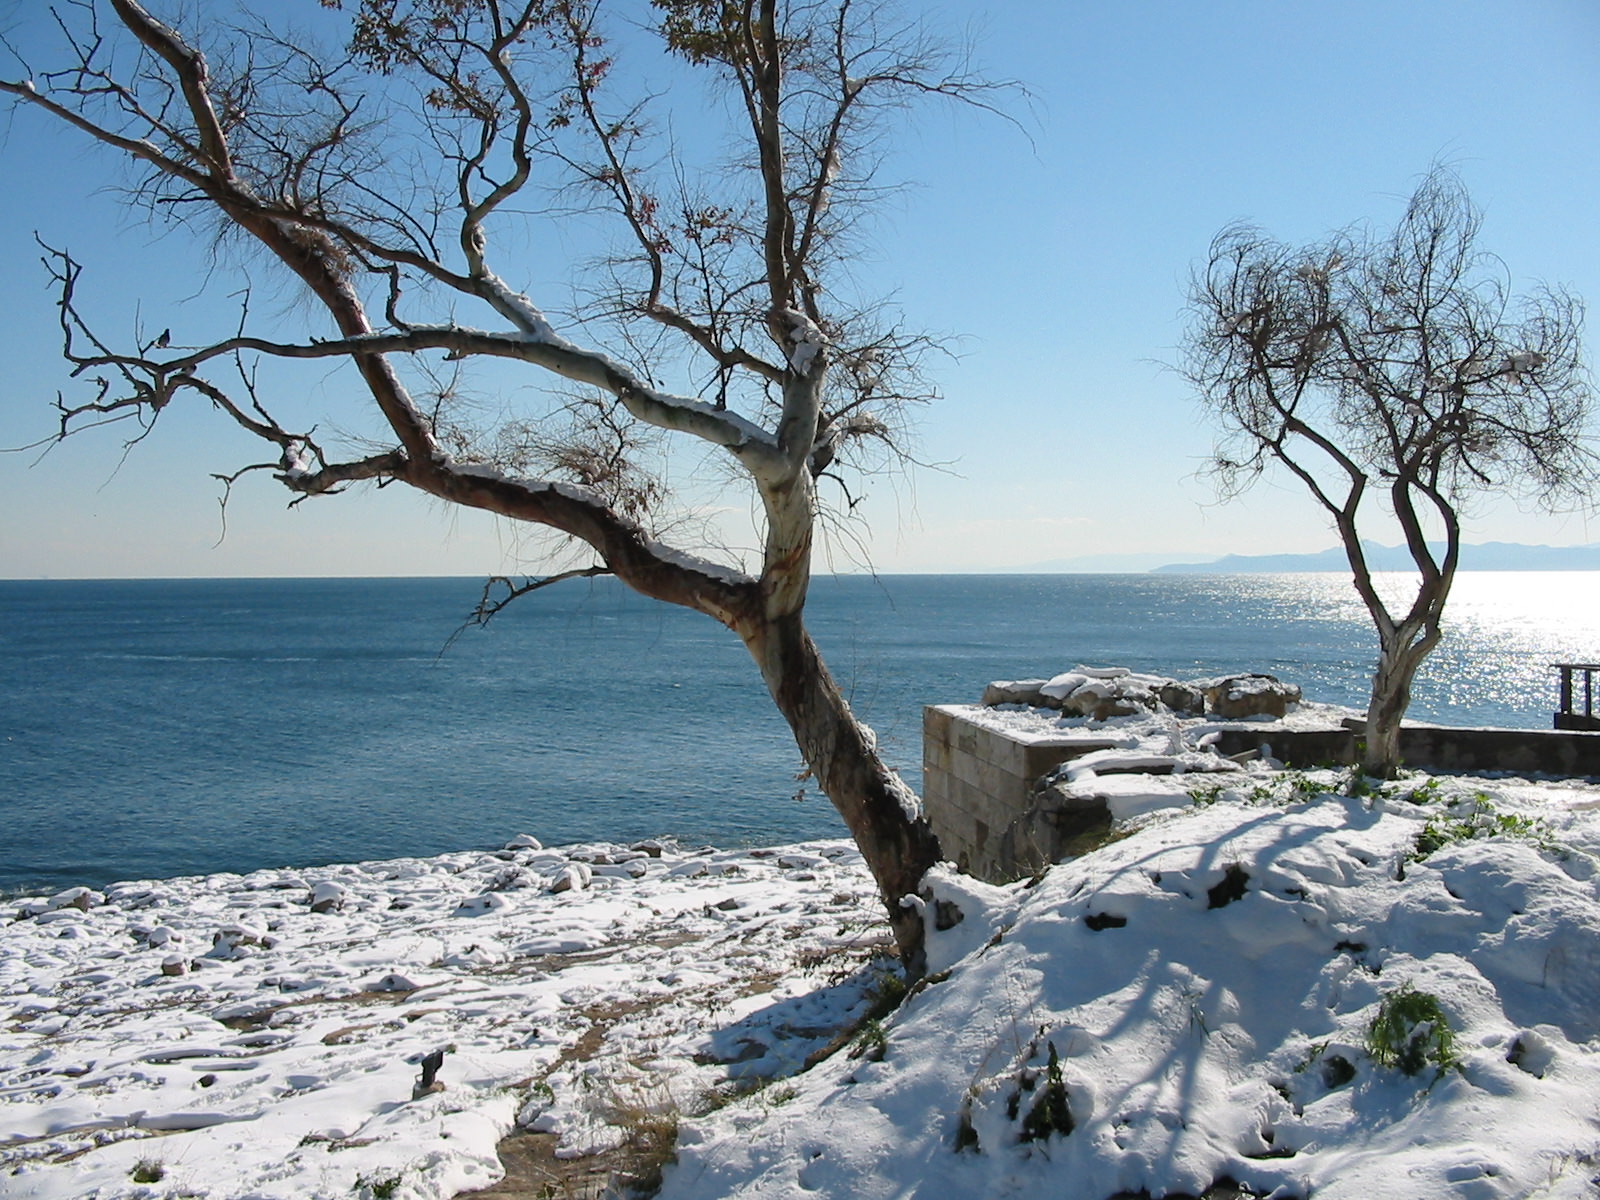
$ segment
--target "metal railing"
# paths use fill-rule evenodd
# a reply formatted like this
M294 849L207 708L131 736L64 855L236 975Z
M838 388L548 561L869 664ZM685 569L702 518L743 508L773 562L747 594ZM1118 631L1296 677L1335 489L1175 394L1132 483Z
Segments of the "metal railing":
M1600 729L1600 719L1594 714L1594 674L1600 671L1600 664L1586 663L1558 663L1551 666L1559 672L1559 709L1554 715L1554 728L1559 729ZM1582 710L1575 709L1577 687L1575 676L1581 672Z

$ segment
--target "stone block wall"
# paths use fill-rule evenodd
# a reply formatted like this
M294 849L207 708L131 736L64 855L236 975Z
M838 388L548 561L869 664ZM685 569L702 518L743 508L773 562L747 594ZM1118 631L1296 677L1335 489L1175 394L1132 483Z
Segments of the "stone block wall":
M1405 767L1439 771L1470 772L1501 771L1517 774L1546 774L1562 776L1600 776L1600 732L1458 727L1406 723L1400 734L1401 761ZM1361 722L1351 722L1356 727L1333 730L1286 730L1265 726L1223 729L1217 747L1222 754L1234 754L1266 744L1273 756L1296 768L1354 763Z
M1081 738L1027 737L989 729L971 722L957 711L959 706L929 706L924 709L923 797L928 816L948 855L966 872L993 881L1016 878L1019 872L1003 843L1006 831L1030 809L1033 784L1054 767L1077 756L1118 744L1111 741Z
M927 814L947 856L967 873L992 882L1003 882L1030 875L1046 859L1073 852L1072 840L1082 832L1074 823L1097 814L1052 809L1034 789L1040 778L1062 762L1117 744L1107 740L1024 734L993 729L973 722L959 706L929 706L924 709L923 797ZM1401 738L1402 759L1406 766L1443 771L1533 773L1573 776L1600 776L1600 732L1492 729L1405 725ZM1243 723L1222 727L1216 749L1229 756L1267 746L1274 757L1299 768L1354 762L1359 728L1289 729L1270 724Z

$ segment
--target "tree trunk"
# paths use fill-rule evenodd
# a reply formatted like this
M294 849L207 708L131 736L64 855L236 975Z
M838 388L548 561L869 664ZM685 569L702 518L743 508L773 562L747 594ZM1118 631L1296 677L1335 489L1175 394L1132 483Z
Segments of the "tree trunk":
M1419 642L1416 631L1402 626L1380 647L1380 658L1374 677L1365 728L1365 748L1361 756L1361 768L1366 775L1384 779L1393 779L1401 766L1399 738L1402 720L1410 702L1412 684L1417 671L1437 640L1437 636L1424 636Z
M941 858L939 844L913 791L878 757L872 732L857 720L821 658L798 613L778 618L763 618L738 630L759 668L776 705L789 724L802 755L821 789L839 811L877 882L904 967L911 978L921 977L925 967L922 918L917 908L902 905L902 898L916 893L923 876Z

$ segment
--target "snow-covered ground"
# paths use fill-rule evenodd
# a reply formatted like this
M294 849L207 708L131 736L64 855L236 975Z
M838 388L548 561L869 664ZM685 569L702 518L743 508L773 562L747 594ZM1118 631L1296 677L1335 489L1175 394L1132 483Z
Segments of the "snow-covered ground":
M1028 882L1000 889L942 872L929 912L950 928L931 936L933 976L853 1056L838 1055L795 1081L796 1098L783 1108L732 1107L686 1125L662 1197L1068 1197L1195 1195L1227 1179L1260 1196L1412 1200L1595 1196L1600 1161L1600 908L1595 869L1600 837L1593 786L1415 780L1382 796L1322 792L1342 777L1329 773L1250 777L1199 806L1152 816L1136 833ZM1389 997L1431 996L1454 1038L1452 1050L1428 1055L1438 1021L1374 1044L1370 1031ZM1413 1075L1380 1063L1386 1049L1404 1051L1414 1035L1423 1061Z
M881 932L868 876L845 843L725 853L587 846L120 885L99 896L65 894L0 927L0 1195L11 1197L446 1197L496 1178L495 1141L517 1117L556 1134L569 1156L617 1142L630 1112L668 1103L680 1108L678 1163L666 1171L663 1197L1066 1197L1197 1194L1226 1178L1261 1196L1382 1199L1595 1196L1600 1161L1600 789L1585 783L1416 778L1373 795L1330 772L1193 777L1201 803L1142 816L1121 839L1028 883L996 888L941 870L927 906L932 974L896 1010L809 1070L798 1069L871 1004ZM424 1056L443 1048L442 1089L413 1096ZM726 1080L793 1076L734 1100ZM1380 1015L1412 1014L1385 1037Z
M134 883L9 904L11 921L0 926L0 1196L13 1197L411 1198L448 1196L498 1179L497 1141L516 1120L559 1134L557 1155L578 1156L620 1142L643 1109L702 1106L726 1082L794 1072L871 1002L884 936L870 880L851 845L832 841L770 850L702 853L656 843L450 854L435 858ZM423 1058L442 1048L441 1089L414 1096Z

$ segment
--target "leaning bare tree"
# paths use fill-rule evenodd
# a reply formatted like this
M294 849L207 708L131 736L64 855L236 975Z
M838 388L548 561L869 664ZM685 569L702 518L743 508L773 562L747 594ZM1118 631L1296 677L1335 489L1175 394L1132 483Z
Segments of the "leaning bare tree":
M206 51L132 0L81 0L58 14L71 59L48 72L24 64L0 91L132 160L137 201L280 268L310 305L303 337L262 337L246 305L232 336L186 339L182 330L120 348L84 315L78 261L52 250L68 359L95 394L60 408L60 435L126 415L145 433L169 403L192 394L273 449L265 469L300 498L330 494L361 481L404 484L442 500L551 529L594 556L578 573L608 572L642 594L710 615L746 645L815 779L836 806L876 877L903 960L918 968L923 928L905 898L939 854L915 794L884 764L820 658L803 618L824 494L854 504L845 470L897 453L902 410L926 395L916 368L925 343L850 293L850 236L883 188L873 180L885 118L922 96L986 105L987 88L909 24L857 0L659 0L632 4L618 39L601 32L597 0L351 0L349 45L331 54L262 24L208 34ZM652 438L696 438L756 497L764 539L755 570L736 569L659 541L665 487ZM260 363L291 359L342 360L378 421L378 440L337 447L304 425L280 420ZM507 251L533 238L530 214L557 210L583 223L607 213L617 236L604 263L574 276L592 299L561 328L518 282L553 255L544 244L531 262ZM654 38L655 72L703 77L718 97L690 125L720 111L734 132L731 153L696 170L671 144L660 92L625 95L616 60ZM558 401L484 425L437 379L463 363L507 361L558 387Z
M1399 733L1416 672L1441 639L1441 619L1458 568L1464 507L1484 493L1517 493L1548 503L1586 496L1596 479L1595 458L1586 440L1592 394L1581 352L1582 304L1567 293L1548 289L1514 302L1498 262L1474 248L1481 220L1455 175L1437 168L1425 177L1396 228L1386 235L1351 229L1304 248L1281 245L1249 225L1228 227L1212 243L1209 260L1193 279L1184 372L1223 429L1213 466L1223 496L1235 496L1275 462L1299 479L1331 517L1380 640L1360 764L1368 774L1391 778L1399 766ZM1409 602L1382 595L1365 558L1361 534L1386 516L1398 524L1419 576Z

